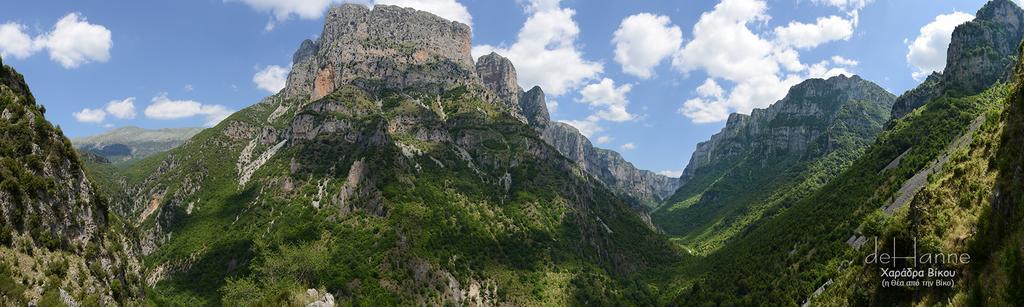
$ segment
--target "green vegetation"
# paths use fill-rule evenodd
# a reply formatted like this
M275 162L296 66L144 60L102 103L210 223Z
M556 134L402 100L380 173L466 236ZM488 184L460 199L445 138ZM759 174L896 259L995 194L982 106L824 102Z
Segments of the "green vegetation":
M280 103L298 103L294 101L275 101L240 111L216 127L203 131L188 144L130 166L126 172L128 181L142 184L143 190L161 193L159 210L146 219L145 228L172 236L144 260L147 268L168 273L147 298L160 305L278 305L303 303L305 289L327 289L342 304L405 304L479 300L523 305L548 304L655 302L657 291L653 284L632 281L661 264L678 261L671 243L655 235L624 202L598 183L574 170L574 165L541 140L537 132L483 100L480 89L458 86L439 95L415 90L367 92L348 85L281 118L290 130L305 122L343 129L292 140L263 165L243 187L238 185L235 164L249 139L229 137L227 127L256 126ZM271 145L255 145L252 156L258 156ZM360 177L358 167L369 170Z

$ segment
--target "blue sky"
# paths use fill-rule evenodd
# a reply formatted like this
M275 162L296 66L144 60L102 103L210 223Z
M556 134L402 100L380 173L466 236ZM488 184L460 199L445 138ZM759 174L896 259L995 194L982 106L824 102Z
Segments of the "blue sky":
M541 85L557 105L551 117L571 123L587 133L599 147L615 149L640 168L676 173L682 170L696 144L721 129L728 113L768 106L783 95L788 86L807 78L853 72L897 94L915 86L928 71L941 69L950 30L982 7L984 0L723 0L719 1L469 0L374 0L416 7L472 24L475 55L494 50L510 58L519 70L521 86ZM0 50L5 62L25 75L38 100L48 108L47 116L73 138L129 125L151 128L203 126L254 103L278 88L296 47L303 39L316 37L321 31L323 13L333 0L192 0L188 1L58 0L50 1L11 1L0 13Z

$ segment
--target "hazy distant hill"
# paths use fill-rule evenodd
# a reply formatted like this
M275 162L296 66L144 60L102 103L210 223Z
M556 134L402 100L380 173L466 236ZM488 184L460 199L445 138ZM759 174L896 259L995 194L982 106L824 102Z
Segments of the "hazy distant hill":
M72 139L74 146L80 150L89 151L104 157L114 162L121 162L135 159L139 159L174 148L183 143L204 129L202 128L178 128L156 129L146 129L130 126L111 130L105 133L97 135Z

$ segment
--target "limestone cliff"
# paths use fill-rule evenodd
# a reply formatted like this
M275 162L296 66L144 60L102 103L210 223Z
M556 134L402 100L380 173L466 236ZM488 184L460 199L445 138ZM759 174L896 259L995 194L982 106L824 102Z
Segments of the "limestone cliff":
M924 83L900 96L893 106L892 115L894 119L901 118L915 109L944 94L954 97L967 96L979 93L998 82L1009 81L1018 58L1017 48L1024 35L1024 10L1011 0L995 0L989 2L976 13L975 19L957 26L952 35L947 52L946 66L942 74L932 74Z

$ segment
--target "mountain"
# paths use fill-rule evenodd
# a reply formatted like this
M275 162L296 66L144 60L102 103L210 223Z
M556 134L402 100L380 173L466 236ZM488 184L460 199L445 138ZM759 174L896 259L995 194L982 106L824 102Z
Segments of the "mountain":
M99 193L81 167L82 163L62 131L44 119L45 108L37 103L22 76L12 68L4 65L0 59L0 138L0 301L14 305L59 305L63 304L112 305L138 301L143 291L138 261L133 252L129 231L116 216L109 214L108 200Z
M718 250L688 267L692 270L685 279L691 282L674 297L675 304L686 305L713 302L723 305L771 304L776 305L972 305L1019 305L1024 303L1024 267L1022 263L1021 192L1022 138L1023 65L1018 63L1009 83L997 83L979 93L965 96L962 92L943 91L904 116L893 120L869 147L834 179L777 215L751 227ZM994 11L1003 14L1020 11L1014 4L998 0L988 3L977 15L984 17ZM886 250L897 256L913 256L916 262L903 261L884 263L868 261ZM948 283L935 286L889 286L893 280ZM891 276L885 272L942 272L950 278L925 274L921 277ZM985 80L993 71L973 70L959 80ZM922 261L924 255L933 259L939 254L960 256L957 261ZM1015 20L997 18L993 28L1012 28ZM960 26L956 31L971 31L971 26ZM997 47L978 45L978 51ZM997 56L984 61L1002 61ZM954 33L954 39L965 35Z
M583 170L588 172L621 196L628 199L638 208L653 208L678 187L678 180L646 170L639 170L615 151L594 147L590 141L574 127L564 123L551 121L547 109L543 90L536 86L525 92L518 86L516 73L511 61L495 53L479 57L475 69L486 86L498 95L499 99L521 120L538 130L544 140L556 148L561 154L577 163Z
M946 65L943 73L933 73L922 84L899 97L892 108L892 118L897 119L902 117L931 100L943 95L954 97L970 96L982 92L998 82L1008 81L1018 60L1017 46L1024 36L1024 11L1010 0L995 0L987 3L977 12L973 20L957 26L953 33L947 51Z
M683 184L667 202L652 213L655 224L697 254L706 254L716 249L749 226L783 211L835 176L863 151L882 129L895 97L877 85L857 76L849 77L841 75L827 79L810 79L792 87L786 97L765 109L754 109L750 115L732 114L723 129L705 142L699 143L681 177Z
M121 162L141 159L150 155L166 151L183 143L202 130L202 128L177 128L155 129L145 129L137 127L124 127L114 129L98 135L72 139L72 142L78 150L94 153L114 162Z
M537 128L548 120L540 88L522 94L513 82L481 72L514 68L470 57L470 27L411 9L379 5L372 8L348 4L330 8L320 38L301 43L284 90L236 113L178 147L127 166L124 172L134 206L132 219L142 224L142 245L153 302L159 305L281 305L333 301L342 304L418 305L465 304L497 305L654 303L656 289L633 278L680 259L672 244L652 231L629 203L546 142Z

